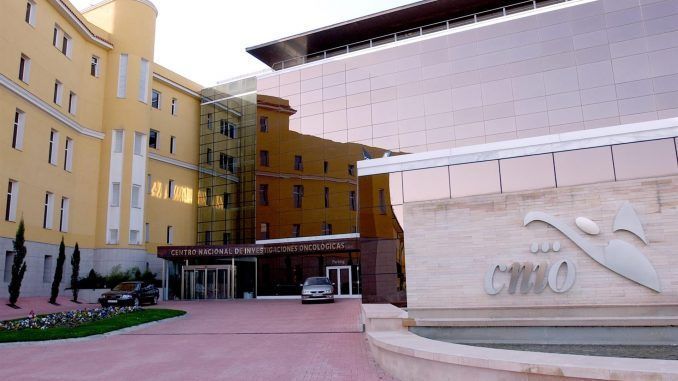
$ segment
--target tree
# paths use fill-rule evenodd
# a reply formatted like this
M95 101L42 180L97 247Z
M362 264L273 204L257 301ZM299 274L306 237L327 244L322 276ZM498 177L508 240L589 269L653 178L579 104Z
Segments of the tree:
M27 251L25 245L25 241L24 236L25 230L23 218L22 218L18 227L15 239L13 243L15 253L12 268L11 280L8 287L10 297L9 300L10 301L9 305L15 307L20 294L20 290L23 278L27 268L25 258Z
M59 292L59 287L62 280L63 274L63 267L65 260L65 246L63 236L60 245L59 250L55 272L51 290L51 296L49 302L52 304L56 304L56 300Z
M71 260L72 271L71 280L71 286L73 297L73 302L77 302L78 294L78 281L79 275L80 257L80 253L78 243L76 242L73 254Z

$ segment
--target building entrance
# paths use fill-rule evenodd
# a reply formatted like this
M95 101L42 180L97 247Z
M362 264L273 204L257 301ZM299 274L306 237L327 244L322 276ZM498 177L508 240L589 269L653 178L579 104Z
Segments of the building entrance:
M352 275L351 266L326 266L326 275L335 286L334 290L335 296L341 297L344 296L350 296L354 295L354 291ZM356 289L356 294L358 293Z
M184 266L182 269L181 281L182 287L181 293L184 299L229 299L233 298L232 281L233 274L231 265L202 265L200 266Z

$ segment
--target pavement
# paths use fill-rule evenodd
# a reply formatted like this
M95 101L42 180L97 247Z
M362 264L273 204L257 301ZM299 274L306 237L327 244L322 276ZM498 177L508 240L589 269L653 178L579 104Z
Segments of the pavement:
M188 312L186 316L144 326L138 329L117 334L96 336L88 339L35 343L0 344L0 380L79 380L105 379L150 380L304 380L394 380L373 361L359 322L360 300L340 299L333 304L302 304L297 300L255 300L162 302L158 307L180 309ZM6 314L4 304L0 313Z
M13 319L24 318L32 311L37 315L80 309L86 309L95 308L99 306L98 304L80 304L72 302L69 297L61 296L57 298L57 305L49 304L49 296L44 297L20 297L17 302L17 305L22 308L16 309L6 305L10 301L6 298L0 298L0 321Z

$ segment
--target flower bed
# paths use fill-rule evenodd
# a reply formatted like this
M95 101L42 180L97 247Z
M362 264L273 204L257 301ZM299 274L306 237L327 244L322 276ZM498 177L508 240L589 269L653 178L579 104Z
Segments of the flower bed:
M43 330L56 327L67 327L72 328L80 325L121 315L133 312L142 311L143 309L139 307L109 307L103 308L87 309L63 312L14 320L0 322L0 332L5 331L17 331L27 329L36 329Z

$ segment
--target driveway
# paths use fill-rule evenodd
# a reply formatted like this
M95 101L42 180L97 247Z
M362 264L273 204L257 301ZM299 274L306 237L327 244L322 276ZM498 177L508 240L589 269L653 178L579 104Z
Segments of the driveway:
M0 345L0 379L35 380L90 380L94 379L197 380L392 380L374 361L359 323L360 301L344 299L333 304L301 305L299 301L280 300L203 301L162 303L159 307L181 309L189 312L186 316L125 333L64 342Z

